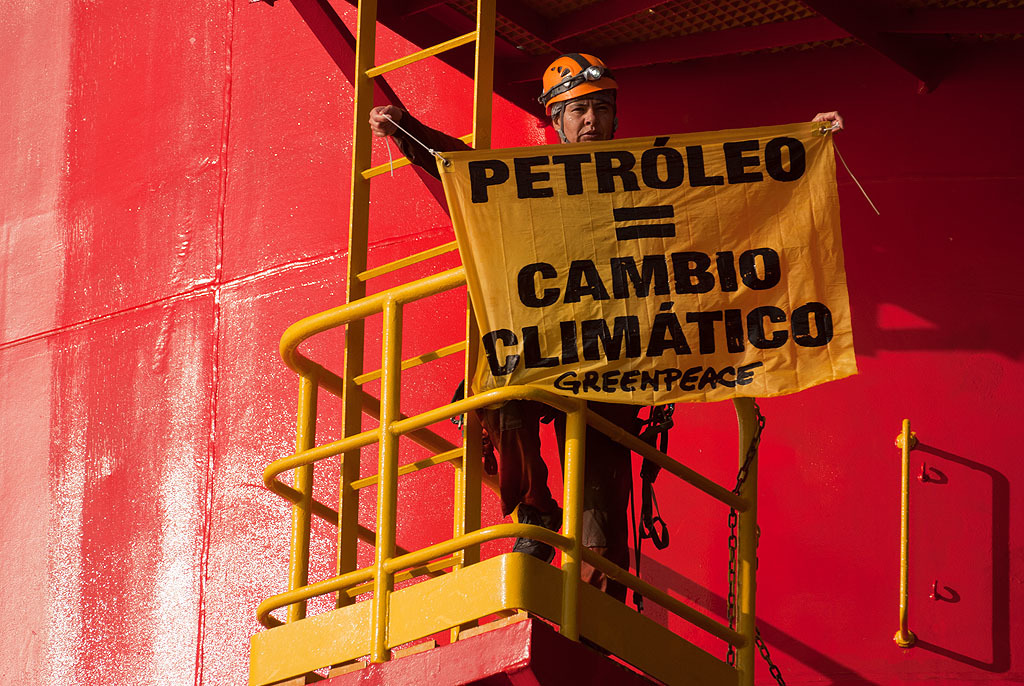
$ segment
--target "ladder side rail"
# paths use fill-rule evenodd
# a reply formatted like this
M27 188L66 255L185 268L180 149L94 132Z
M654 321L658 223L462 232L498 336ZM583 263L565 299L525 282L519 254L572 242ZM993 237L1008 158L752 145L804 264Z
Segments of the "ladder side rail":
M491 146L496 0L478 0L476 11L473 103L472 144L475 149L485 149ZM476 412L464 413L463 436L463 459L455 473L455 501L453 529L453 539L479 529L481 525L482 427ZM466 299L466 351L463 375L466 398L471 394L471 378L479 356L479 332L467 290ZM480 546L471 546L461 552L460 568L480 562ZM460 629L469 627L455 627L451 633L452 640L457 640Z
M366 124L373 105L373 80L365 74L375 60L377 0L361 0L358 4L354 75L353 132L347 275L346 280L346 303L352 303L366 297L366 284L356 276L365 270L367 265L370 185L360 172L369 166L371 155L371 134ZM338 574L349 572L357 567L358 492L349 485L360 476L360 452L356 450L342 454L339 484L339 513L336 568ZM344 345L342 408L341 432L343 437L359 433L362 429L363 391L353 380L363 372L365 329L363 319L348 323ZM339 607L352 603L351 599L339 592L335 603Z
M496 14L496 0L478 0L476 24L477 46L475 58L474 75L473 144L474 149L489 149L491 145L493 94L493 80Z

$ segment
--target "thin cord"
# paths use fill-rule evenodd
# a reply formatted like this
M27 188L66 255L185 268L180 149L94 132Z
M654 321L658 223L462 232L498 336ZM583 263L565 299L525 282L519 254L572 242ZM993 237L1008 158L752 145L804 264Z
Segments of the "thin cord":
M863 187L852 172L849 167L838 148L833 140L833 144L837 155L848 173L862 193L876 214L880 216L880 212L870 198Z
M394 177L394 167L393 160L391 152L391 145L390 136L388 136L385 141L386 149L388 154L389 160L389 165L390 173L391 177Z
M833 144L836 154L846 170L857 186L876 214L880 216L880 212L868 195L866 191L857 179L846 162L838 148L833 137ZM821 128L820 133L823 135L834 131L840 128L839 123L835 123L830 126Z
M407 130L386 114L382 115L399 129L415 142L420 145L432 155L441 161L444 166L447 167L451 166L451 162L445 158L435 150L431 148L415 137Z

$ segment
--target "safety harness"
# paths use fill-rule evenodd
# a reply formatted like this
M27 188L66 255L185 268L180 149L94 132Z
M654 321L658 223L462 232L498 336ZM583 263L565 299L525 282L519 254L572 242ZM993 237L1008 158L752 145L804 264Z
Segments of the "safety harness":
M487 431L481 427L481 448L484 472L489 475L497 475L498 471L498 466L495 452L495 448ZM462 400L465 396L465 380L461 380L454 393L451 402L452 403ZM458 415L450 418L451 423L463 431L465 421L465 415Z
M669 545L670 537L667 525L661 516L654 488L654 483L661 469L659 465L645 458L641 470L641 512L639 524L636 520L635 503L632 490L630 494L632 529L634 537L635 568L638 578L640 574L642 541L649 538L658 550L663 550ZM641 421L638 431L639 438L663 453L667 453L668 445L668 433L673 424L674 403L660 406L651 407L647 419ZM639 611L643 612L643 598L638 590L633 591L633 601Z

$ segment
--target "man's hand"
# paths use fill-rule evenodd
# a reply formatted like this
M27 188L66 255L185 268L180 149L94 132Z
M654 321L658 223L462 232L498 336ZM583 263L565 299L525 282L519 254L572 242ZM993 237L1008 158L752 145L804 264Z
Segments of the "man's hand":
M399 122L404 114L404 110L392 105L373 108L370 112L369 121L371 131L374 136L380 137L393 136L398 130L394 123L385 117L389 117L395 122Z
M818 113L812 120L812 122L829 122L831 126L831 131L836 132L844 129L844 121L842 116L836 111L832 111L830 112Z

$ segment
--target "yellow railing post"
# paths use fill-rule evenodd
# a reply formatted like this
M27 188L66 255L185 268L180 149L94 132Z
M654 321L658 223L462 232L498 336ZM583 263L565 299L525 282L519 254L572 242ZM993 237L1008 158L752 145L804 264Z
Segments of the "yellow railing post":
M455 509L455 517L453 529L453 539L480 528L481 488L481 430L480 423L473 412L466 414L463 426L464 435L462 456L460 460L453 462L456 466L454 499ZM461 560L456 569L479 562L480 554L478 546L465 549L459 556Z
M392 298L384 304L382 328L382 358L379 469L374 584L372 611L372 637L370 658L374 662L389 661L388 631L390 596L393 589L394 576L386 568L386 564L395 554L397 506L398 451L399 437L392 429L392 425L400 416L400 391L402 324L401 320L402 306Z
M736 585L737 609L736 631L746 639L746 644L736 650L736 666L739 672L739 686L753 686L755 662L755 608L757 553L757 489L758 457L756 453L747 465L747 473L739 494L749 506L738 514L737 571ZM755 409L755 398L736 398L734 402L738 422L739 436L739 466L743 468L751 442L756 438L758 427Z
M482 428L476 412L469 412L464 415L462 456L457 465L455 476L453 539L478 529L481 525ZM478 340L477 329L471 309L467 308L467 336L466 357L464 366L465 396L471 395L470 385L472 372L475 368ZM480 546L471 546L456 554L460 560L454 570L480 562ZM458 640L460 631L472 625L452 627L450 634L452 642Z
M308 583L309 553L314 467L311 463L295 469L294 488L303 498L293 505L288 589L293 590L303 587ZM312 449L315 445L318 388L315 381L305 376L300 376L300 389L297 415L296 452ZM292 622L306 618L306 601L301 601L288 606L287 621Z
M902 429L896 440L896 444L901 450L901 539L900 564L899 628L893 639L900 648L907 648L913 646L916 641L916 635L909 629L908 610L909 499L910 451L916 446L917 438L911 431L909 418L902 421Z
M586 403L581 400L575 402L576 408L567 413L564 456L563 535L572 540L572 550L563 551L561 565L563 585L560 634L575 641L579 639L578 605L582 552L582 522L586 440Z

